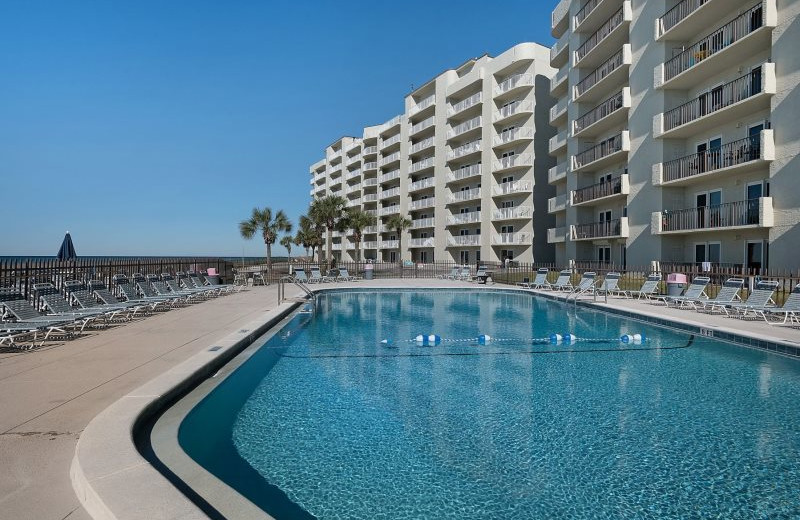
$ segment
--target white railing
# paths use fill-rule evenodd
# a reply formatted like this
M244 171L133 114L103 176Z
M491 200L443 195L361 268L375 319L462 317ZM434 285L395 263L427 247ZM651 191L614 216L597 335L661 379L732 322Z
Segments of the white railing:
M379 164L381 167L386 165L387 164L397 161L400 159L400 152L398 151L393 153L386 157L381 158L379 162Z
M352 199L348 200L347 206L349 207L353 207L357 206L361 204L361 199L359 198L355 198L357 199Z
M364 163L362 167L363 172L364 171L369 170L373 170L377 169L378 165L378 163L374 161L372 162Z
M530 181L512 181L493 186L493 194L497 196L518 193L528 193L532 191L532 186Z
M551 29L555 29L564 18L569 14L569 10L571 2L571 0L561 0L551 14Z
M533 111L533 101L516 101L503 107L494 113L493 119L496 122L520 113L528 113Z
M435 94L421 100L409 109L409 115L415 114L429 107L435 103Z
M380 248L383 249L397 249L399 246L399 241L397 240L382 240L384 241L380 241Z
M366 187L376 186L378 183L378 179L374 177L371 178L363 179L362 184L365 188Z
M481 175L481 164L474 164L472 165L466 166L452 171L448 176L448 181L452 182L469 178Z
M472 153L481 151L481 141L480 139L459 146L451 150L448 154L448 159L455 159Z
M363 241L362 244L362 248L365 249L377 249L378 247L378 242L376 241Z
M567 227L560 227L556 228L548 228L548 237L547 239L548 243L554 243L565 242L568 229Z
M415 229L435 227L435 219L431 217L432 218L424 218L412 220L412 228Z
M557 104L551 107L550 112L550 121L551 123L561 116L561 115L567 111L568 105L568 98L562 98Z
M378 200L378 196L377 192L372 194L366 194L362 196L363 203L364 202L375 202Z
M361 169L357 169L348 173L345 177L346 181L360 176L361 174Z
M450 215L448 216L447 221L448 225L460 225L474 223L481 221L481 212L477 211L471 211L473 212L468 212Z
M523 139L533 139L534 135L534 129L530 127L519 127L512 130L503 131L494 137L493 142L495 146L509 143Z
M479 93L474 94L455 104L448 107L448 115L451 116L459 113L465 110L482 102L482 92L477 92Z
M561 36L551 48L550 51L550 59L551 63L556 60L559 55L568 48L570 33L566 33Z
M481 235L460 235L456 236L450 235L448 238L448 244L456 246L481 246Z
M429 208L435 206L435 197L428 197L430 198L421 199L409 202L409 210L415 210Z
M503 220L529 218L533 216L533 208L530 206L521 206L517 207L495 209L492 214L493 220Z
M479 199L481 198L482 191L481 188L472 188L472 189L455 192L448 195L448 201L452 203L456 203Z
M409 185L409 191L416 191L428 188L435 186L435 179L431 177L431 178L422 179L414 182Z
M548 212L553 213L566 210L567 200L567 194L563 194L552 198L548 199Z
M372 209L368 210L364 210L364 212L370 215L377 216L378 216L379 212L377 209Z
M398 205L394 205L392 206L388 206L381 208L378 210L378 214L381 216L396 214L400 213L400 206Z
M509 77L498 83L498 85L495 89L495 95L499 95L504 94L519 87L525 87L534 86L535 82L534 74L528 73L517 73Z
M568 78L570 68L568 64L561 67L555 75L551 78L550 87L551 92L555 90L558 85L559 85Z
M566 161L564 161L550 168L548 174L548 183L552 184L561 180L565 178L568 170Z
M361 161L361 156L359 155L354 156L356 157L348 158L347 164L348 167L356 163Z
M624 14L625 8L624 6L615 13L591 36L578 49L575 54L575 65L603 41L615 29L623 23L625 17Z
M381 149L383 149L387 148L392 145L397 143L400 142L401 138L401 134L399 133L385 140L381 140Z
M361 186L358 184L356 184L351 186L347 186L344 191L347 194L362 190L361 189Z
M567 130L565 130L550 138L549 143L549 152L552 154L558 150L566 146L568 134Z
M418 123L413 125L410 130L410 135L413 135L422 131L423 130L432 126L435 124L435 118L436 117L432 116Z
M380 127L380 132L383 132L390 128L391 128L399 124L401 120L401 116L397 115L382 125Z
M582 7L575 16L574 23L576 30L590 13L594 11L598 4L604 0L588 0Z
M434 247L434 237L427 237L425 238L414 238L410 239L409 243L409 247L421 248L422 247Z
M471 119L457 125L448 130L447 135L448 138L452 138L465 133L471 130L478 128L482 125L482 119L481 115Z
M529 167L533 165L533 158L531 154L518 154L510 156L503 157L500 159L493 162L493 171L497 172L503 170L518 167Z
M433 136L431 136L411 146L410 153L413 154L430 147L435 145L435 140Z
M380 198L382 199L400 195L400 187L390 189L386 190L380 192Z
M523 245L531 243L531 233L519 232L517 233L506 233L494 234L492 242L496 245Z
M397 169L386 173L380 176L379 181L381 183L387 182L396 179L400 178L400 171L401 170Z
M410 172L413 173L420 171L424 169L429 168L434 166L435 158L431 156L412 163L411 165Z
M378 149L377 145L372 145L374 146L365 147L362 153L365 155L373 154L377 153Z

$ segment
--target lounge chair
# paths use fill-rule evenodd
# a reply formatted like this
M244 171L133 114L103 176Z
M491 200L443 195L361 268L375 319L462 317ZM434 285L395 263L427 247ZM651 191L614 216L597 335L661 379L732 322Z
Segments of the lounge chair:
M547 284L547 288L551 290L560 291L570 291L574 289L574 288L571 282L572 271L568 269L560 271L557 281L552 284Z
M360 279L360 277L350 275L347 268L340 268L339 273L336 278L336 281L355 281Z
M621 274L617 272L610 272L605 275L602 283L595 289L598 294L617 294L621 292L618 286Z
M152 277L158 278L154 275L150 275L147 277L139 273L134 273L132 277L137 288L142 297L150 299L155 298L159 298L163 301L169 303L169 306L184 305L185 303L182 298L170 295L168 290L164 291L168 294L159 293L151 283Z
M456 278L459 274L459 267L453 267L450 272L451 273L445 274L441 274L436 277L439 279L456 279Z
M577 286L574 286L570 293L570 294L575 296L586 293L592 291L595 285L596 281L596 272L585 272Z
M146 313L150 306L146 301L123 301L118 298L109 291L104 282L97 280L91 280L89 283L89 288L100 302L107 305L125 305L134 310L134 315L143 310Z
M710 278L706 276L697 276L692 281L682 296L660 296L654 300L656 303L661 302L668 306L672 303L681 306L702 300L707 299L708 298L705 291L710 282Z
M539 268L535 276L533 281L524 281L517 284L521 286L527 288L536 289L548 286L547 277L549 273L549 269L545 268Z
M183 295L189 302L193 299L205 300L211 296L213 291L210 287L198 288L191 284L191 286L182 287L180 283L169 273L162 273L160 278L159 287L163 287L165 285L169 291L168 295Z
M76 324L80 323L80 330L82 331L88 326L100 321L105 325L109 319L104 311L98 311L90 309L77 309L72 306L51 283L37 283L33 285L33 293L36 299L40 301L49 314L56 315L65 318L71 316Z
M662 277L660 273L656 273L649 275L638 290L625 290L621 292L624 297L642 299L642 298L649 299L658 292Z
M294 277L295 281L300 282L305 284L309 283L309 279L304 269L300 268L295 268L294 271Z
M320 269L317 267L311 267L310 269L311 273L311 277L308 279L308 283L318 283L331 282L336 280L330 277L321 275Z
M744 280L740 278L729 278L725 282L714 299L686 300L686 304L696 310L701 311L723 304L728 304L733 303L737 300L741 300L738 292L744 287Z
M488 277L487 270L486 266L479 266L475 274L468 279L472 282L476 282L484 280Z
M125 275L117 274L111 277L115 284L120 290L125 297L127 301L131 302L144 303L148 305L151 311L162 309L167 310L171 307L172 299L155 296L150 297L146 296L140 296L136 287Z
M44 333L43 343L52 335L71 336L73 332L69 330L75 323L76 319L74 315L63 316L55 315L42 315L16 289L0 289L0 309L3 320L0 324L1 337L0 344L8 343L15 347L17 339L33 336L33 345L38 338L40 333ZM11 319L15 321L7 321Z
M83 282L77 281L66 281L64 284L65 291L69 301L77 304L80 309L103 312L107 320L112 321L122 318L125 321L130 321L135 313L142 308L138 305L120 303L114 304L98 303L97 298L93 291L87 288Z
M762 311L776 306L773 297L774 293L778 286L778 281L759 281L751 292L746 301L737 303L717 304L710 305L707 309L712 314L718 311L730 316L732 311L734 316L742 318L747 318L752 310L755 318L759 315L755 311Z
M754 314L759 315L769 324L785 324L788 322L800 324L800 282L793 289L781 307L774 307L766 309L754 309L750 311ZM774 321L769 318L776 318ZM783 319L779 320L782 315Z
M471 278L471 271L470 267L461 267L458 274L454 280L469 281Z

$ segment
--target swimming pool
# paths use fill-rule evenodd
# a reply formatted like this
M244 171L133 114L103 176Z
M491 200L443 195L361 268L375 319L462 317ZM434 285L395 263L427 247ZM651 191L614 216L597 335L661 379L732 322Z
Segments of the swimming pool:
M796 360L714 341L512 291L474 290L376 291L333 291L319 295L315 314L297 314L186 416L179 430L179 444L198 463L277 518L441 518L450 516L493 518L788 518L800 515L796 490L800 480L800 365ZM438 346L422 346L415 339L419 334L441 336ZM552 333L583 338L575 342L550 343ZM646 341L622 343L619 337L644 332ZM492 336L486 345L479 344L480 335Z

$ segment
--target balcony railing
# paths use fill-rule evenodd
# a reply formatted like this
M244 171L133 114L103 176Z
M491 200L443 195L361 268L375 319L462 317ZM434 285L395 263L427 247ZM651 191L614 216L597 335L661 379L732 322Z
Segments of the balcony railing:
M431 156L412 163L411 165L410 172L413 173L420 171L424 169L429 168L434 166L435 159Z
M347 194L362 190L361 189L361 186L358 184L356 184L351 186L347 186L344 191Z
M548 228L548 243L556 243L565 242L568 229L565 227L561 227L557 228Z
M496 196L520 193L529 193L533 190L530 181L512 181L510 182L503 183L493 187L493 194Z
M382 141L381 144L381 149L383 149L387 148L392 145L397 143L400 142L401 138L401 134L399 133L387 139Z
M381 133L399 124L400 124L401 119L401 115L397 115L385 123L381 125L380 126L380 131Z
M431 136L411 146L410 153L413 154L430 147L435 145L435 140L433 136Z
M663 127L664 132L668 131L725 108L762 92L764 87L761 69L757 69L726 84L664 113Z
M362 244L362 249L377 249L378 247L378 242L376 241L363 241Z
M482 102L482 92L478 92L453 105L448 108L448 115L451 116L457 114Z
M388 156L384 157L380 159L379 164L381 167L391 163L399 160L400 158L400 152L399 151L393 153Z
M566 178L566 175L568 170L566 161L564 161L559 163L555 166L551 167L548 172L548 183L552 184Z
M434 125L435 123L435 118L436 117L432 116L412 126L410 132L411 135L418 133Z
M376 202L378 199L378 195L377 193L373 193L371 194L366 194L362 196L363 203L364 202Z
M662 176L662 182L667 182L679 180L721 169L748 163L762 158L761 135L759 134L725 144L717 148L713 148L663 163Z
M380 241L380 248L383 249L397 249L399 246L399 241L397 240L382 240L384 241Z
M568 48L570 35L569 33L566 33L560 37L550 49L550 57L551 65L558 66L567 60L556 59L564 52Z
M381 216L396 214L400 214L400 206L398 205L392 205L394 206L389 206L383 207L378 210L378 214Z
M555 91L558 86L564 81L568 78L570 67L567 65L561 67L555 75L551 78L550 87L551 92Z
M412 220L412 229L428 228L435 227L435 218L422 218L418 219Z
M372 162L368 162L363 164L362 170L364 171L377 169L378 165L378 163L374 161Z
M359 155L354 156L356 157L348 158L347 164L348 167L356 163L361 161L361 156Z
M578 133L602 119L621 109L624 105L623 100L623 91L620 91L591 110L576 119L573 123L573 135Z
M449 225L461 225L479 222L481 221L481 212L477 211L471 211L473 212L468 212L450 215L447 220Z
M502 233L493 235L492 242L495 245L526 245L531 243L531 233L519 232L517 233Z
M361 204L361 199L359 198L355 198L357 199L352 199L348 200L347 205L349 207L353 207L357 206Z
M618 218L599 222L595 222L577 225L573 226L573 240L596 239L610 237L617 237L622 235L622 219Z
M378 180L375 176L371 178L365 179L362 182L362 186L367 187L375 186L378 184Z
M676 56L665 62L664 67L664 80L668 81L702 61L728 47L764 25L764 6L761 2L733 20L702 39Z
M468 166L454 170L448 175L448 181L452 182L470 178L481 175L481 164L474 164L469 166Z
M572 192L572 204L575 205L606 197L623 193L623 177L619 176L609 180L578 189Z
M531 167L533 164L533 158L531 154L516 154L509 156L503 157L493 162L493 169L495 172L513 168L526 167Z
M495 95L501 95L520 87L534 86L535 82L535 78L533 74L529 73L519 73L508 77L501 82L500 82L495 90Z
M555 29L559 24L569 13L569 7L572 0L561 0L551 14L551 28Z
M578 82L575 87L576 97L580 96L615 70L621 67L624 62L624 53L622 48L620 51L616 53L610 58Z
M462 235L454 236L452 235L448 237L448 245L455 246L481 246L481 235Z
M458 136L467 132L474 129L481 127L482 123L482 119L481 115L471 119L451 128L447 133L447 138L452 138Z
M550 117L549 121L552 123L557 120L564 114L566 113L568 106L568 98L562 98L558 103L551 107L550 112Z
M495 146L514 142L523 139L533 139L534 133L533 128L529 127L519 127L512 130L503 131L494 137L493 141Z
M549 148L549 152L551 155L555 155L557 151L561 150L562 148L566 148L567 144L568 134L567 130L565 130L551 137L548 144Z
M622 134L618 134L574 156L574 168L576 169L623 150L623 143Z
M533 216L533 208L530 206L517 206L519 207L495 209L492 214L493 220L505 220L529 218Z
M567 204L567 194L562 194L555 197L548 199L548 213L554 213L566 210Z
M493 118L495 122L499 121L517 114L533 112L533 105L532 101L516 101L501 108L495 112Z
M400 175L400 171L401 170L398 169L391 171L384 174L380 176L379 182L384 183L395 179L399 179Z
M584 4L584 5L578 12L575 16L575 27L577 28L586 18L597 6L597 5L604 0L590 0Z
M576 52L576 63L582 59L601 42L615 29L623 23L624 19L624 7L621 8L614 14L591 36L580 46Z
M709 1L707 0L682 0L682 1L665 13L663 16L658 19L658 36L662 35L671 29L703 5Z
M357 169L347 173L345 177L346 180L350 180L359 177L361 174L361 169Z
M435 185L435 179L431 177L431 178L422 179L414 182L409 185L409 191L412 192L436 186Z
M448 154L448 159L454 159L462 157L472 153L481 151L481 139L474 141L461 145L451 150Z
M382 199L397 196L401 195L400 194L400 189L401 188L398 187L382 191L380 194L380 198Z
M701 229L749 226L756 226L764 224L760 221L760 199L752 199L748 200L676 210L665 210L661 212L661 232L680 231L689 231Z
M414 106L409 109L409 115L415 114L429 107L435 103L435 95L432 95L420 101Z
M376 154L378 150L378 146L374 145L373 146L365 147L363 151L363 155L365 155Z
M434 207L436 203L434 197L429 197L422 199L417 200L409 202L409 210L416 210L429 208Z
M448 201L452 203L456 203L479 199L481 198L482 192L481 188L473 188L473 189L458 191L459 192L450 193L448 197Z
M425 238L414 238L410 239L409 243L409 247L415 248L434 247L434 237L427 237Z

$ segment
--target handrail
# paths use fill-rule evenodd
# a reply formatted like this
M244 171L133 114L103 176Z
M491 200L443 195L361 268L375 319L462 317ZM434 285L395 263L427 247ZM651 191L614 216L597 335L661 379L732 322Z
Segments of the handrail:
M286 275L279 279L278 292L278 304L280 304L286 299L285 294L285 283L290 282L301 289L304 292L308 298L315 301L315 295L303 282L299 280L295 277L290 275Z

